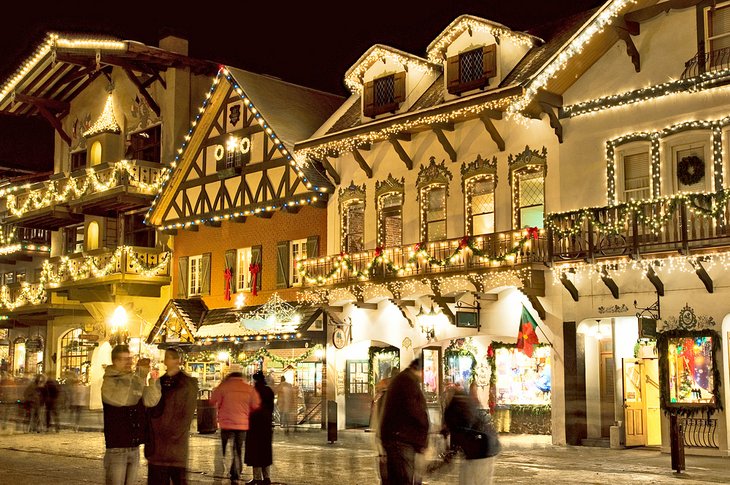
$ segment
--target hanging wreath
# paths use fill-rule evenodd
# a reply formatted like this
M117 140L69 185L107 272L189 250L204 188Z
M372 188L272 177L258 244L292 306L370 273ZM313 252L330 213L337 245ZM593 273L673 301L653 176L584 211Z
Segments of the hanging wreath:
M677 172L678 179L682 184L687 186L696 184L704 178L705 170L705 164L702 159L695 155L683 157L678 163Z

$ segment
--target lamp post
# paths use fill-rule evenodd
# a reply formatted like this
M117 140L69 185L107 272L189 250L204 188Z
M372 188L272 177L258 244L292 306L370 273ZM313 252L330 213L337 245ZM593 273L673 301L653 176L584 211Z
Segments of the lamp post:
M125 343L128 339L127 325L128 321L128 317L126 309L123 306L119 305L114 311L110 319L112 337L110 341L114 340L114 345Z

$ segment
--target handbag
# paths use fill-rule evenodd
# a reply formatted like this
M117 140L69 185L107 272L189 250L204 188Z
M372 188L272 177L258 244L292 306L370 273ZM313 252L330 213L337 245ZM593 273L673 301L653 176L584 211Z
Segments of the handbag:
M501 450L501 445L499 441L497 433L491 425L486 425L483 431L472 428L464 428L460 430L463 434L463 439L461 442L461 447L467 459L478 459L492 457L498 455Z

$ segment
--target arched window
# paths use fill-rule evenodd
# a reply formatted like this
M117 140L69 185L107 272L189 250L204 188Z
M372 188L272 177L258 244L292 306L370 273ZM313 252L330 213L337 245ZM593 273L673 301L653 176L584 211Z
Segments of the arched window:
M376 245L384 247L394 247L403 245L402 239L403 221L402 213L403 211L404 189L404 177L399 180L395 179L389 174L388 179L376 182L376 193L378 240Z
M467 235L475 235L490 234L495 232L495 192L497 181L497 157L486 161L479 156L472 162L463 164L461 168L462 180L462 187L464 194L466 231Z
M508 160L513 196L513 228L518 229L529 227L544 228L545 195L545 177L547 169L547 151L544 146L542 151L532 150L527 146L524 151L516 156L509 155Z
M23 376L26 372L26 352L25 339L20 337L15 339L13 343L12 354L12 370L13 374L17 376Z
M65 377L72 374L81 379L82 383L88 383L89 371L94 344L79 338L84 331L80 328L76 328L68 331L62 336L60 344L60 375Z
M452 179L452 175L445 166L445 160L438 164L432 156L428 165L422 165L417 178L416 186L418 190L418 199L420 204L421 220L421 241L439 241L447 238L447 199L449 192L449 184Z
M99 245L99 225L95 220L89 223L87 231L86 250L93 250L98 249Z
M90 165L93 166L100 164L102 161L102 144L98 141L94 141L90 149Z

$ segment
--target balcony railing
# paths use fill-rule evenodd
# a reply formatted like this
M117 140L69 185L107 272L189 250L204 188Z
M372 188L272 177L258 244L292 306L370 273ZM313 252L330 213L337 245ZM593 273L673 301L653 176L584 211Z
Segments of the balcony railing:
M699 52L691 59L685 63L685 68L680 79L687 79L695 77L707 72L720 71L730 69L730 48L723 48L709 52Z
M47 294L43 285L39 283L27 284L29 283L16 283L11 285L6 285L0 286L0 310L5 310L12 311L18 308L30 305L39 305L47 302Z
M46 255L50 252L51 242L51 231L43 229L3 226L0 235L0 256L5 256L22 252L37 253L45 253Z
M123 160L115 163L104 164L88 168L82 173L74 172L65 177L49 180L38 184L9 187L0 191L0 197L5 199L6 216L22 218L26 213L50 207L66 205L78 201L93 194L116 193L112 190L119 187L133 188L136 193L153 196L161 185L162 175L167 168L161 164L137 160Z
M169 269L170 253L153 248L147 248L124 246L111 251L107 250L93 251L86 253L53 258L44 263L41 280L50 288L56 288L68 285L94 283L101 279L112 277L116 279L125 279L139 282L164 283L169 277Z
M378 248L348 255L340 255L309 259L299 261L297 266L305 286L348 284L366 280L379 280L450 273L461 273L492 268L511 267L516 265L547 261L547 242L535 228L531 230L512 231L426 243L413 244L390 248Z
M724 191L714 194L683 194L648 201L548 215L546 219L548 238L549 257L550 261L573 260L592 260L596 258L629 255L635 257L645 254L653 254L665 252L687 252L700 249L730 246L730 193Z

